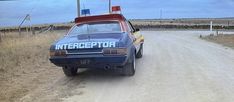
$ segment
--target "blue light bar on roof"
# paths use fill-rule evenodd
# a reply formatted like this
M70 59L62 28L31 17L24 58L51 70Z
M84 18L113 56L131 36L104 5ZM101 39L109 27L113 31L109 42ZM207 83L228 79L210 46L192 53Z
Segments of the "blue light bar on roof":
M82 15L90 15L90 9L83 9L81 12Z

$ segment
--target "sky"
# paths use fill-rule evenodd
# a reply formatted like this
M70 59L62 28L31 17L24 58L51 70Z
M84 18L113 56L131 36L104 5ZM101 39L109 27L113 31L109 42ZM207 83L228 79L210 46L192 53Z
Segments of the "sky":
M234 0L112 0L112 5L120 5L122 10L122 14L129 19L157 19L161 17L164 18L213 18L230 17L234 17ZM30 14L31 18L31 24L59 23L73 21L77 14L77 5L76 0L12 0L10 1L0 0L0 27L7 26L18 26L27 14ZM95 15L108 13L108 0L81 0L81 9L90 9L92 15ZM30 22L26 22L24 25L30 24Z

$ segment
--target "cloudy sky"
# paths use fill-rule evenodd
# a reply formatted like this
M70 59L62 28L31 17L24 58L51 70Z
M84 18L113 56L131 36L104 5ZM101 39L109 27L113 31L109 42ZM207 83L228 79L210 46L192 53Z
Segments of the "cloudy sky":
M234 17L234 0L112 0L112 5L121 5L122 13L129 19L134 19L160 18L160 10L162 13L162 18L211 18L230 17ZM12 26L19 25L22 20L26 14L30 14L31 18L32 24L55 23L60 22L68 22L73 20L76 16L76 0L14 0L10 1L0 0L0 26ZM108 0L81 0L81 8L88 8L91 10L91 14L103 14L108 12Z

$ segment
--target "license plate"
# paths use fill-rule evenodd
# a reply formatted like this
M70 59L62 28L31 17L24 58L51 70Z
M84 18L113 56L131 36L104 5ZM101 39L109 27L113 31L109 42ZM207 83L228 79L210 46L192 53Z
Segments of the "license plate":
M79 63L81 65L85 65L90 64L91 61L88 59L84 59L86 60L80 60Z

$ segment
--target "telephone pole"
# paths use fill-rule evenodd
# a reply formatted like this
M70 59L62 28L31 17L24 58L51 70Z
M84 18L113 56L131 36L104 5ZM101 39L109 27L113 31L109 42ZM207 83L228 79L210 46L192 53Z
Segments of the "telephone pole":
M160 25L162 22L162 9L160 9Z
M30 14L27 14L21 23L20 22L19 29L19 35L21 35L21 27L23 24L24 23L26 22L24 21L30 21L30 29L31 27L31 21ZM26 28L27 32L28 32L27 26Z
M160 19L162 19L162 9L160 9Z

